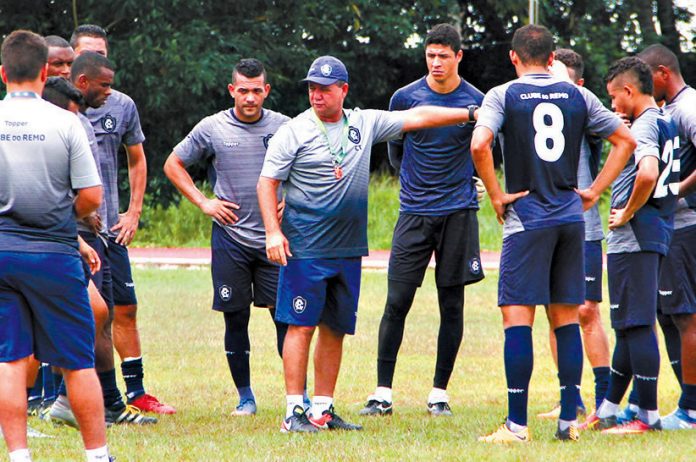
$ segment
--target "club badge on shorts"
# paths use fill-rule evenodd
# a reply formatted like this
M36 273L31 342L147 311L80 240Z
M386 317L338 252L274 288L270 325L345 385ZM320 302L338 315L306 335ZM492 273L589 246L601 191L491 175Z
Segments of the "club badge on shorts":
M307 306L307 300L300 296L296 296L293 300L292 302L293 308L296 313L300 314L304 312Z

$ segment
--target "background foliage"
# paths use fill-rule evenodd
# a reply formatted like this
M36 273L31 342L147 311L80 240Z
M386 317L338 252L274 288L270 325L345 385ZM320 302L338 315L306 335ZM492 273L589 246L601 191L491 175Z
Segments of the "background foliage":
M108 30L112 57L117 66L116 87L133 97L138 106L147 140L145 146L149 164L149 199L166 206L172 198L179 198L163 174L161 166L173 147L203 117L231 105L226 89L233 64L242 57L256 57L266 63L273 88L267 106L292 116L308 106L304 89L299 83L312 59L320 54L335 54L345 62L352 76L348 106L386 108L392 91L426 73L420 40L432 25L448 21L460 27L467 51L460 70L463 76L484 91L515 76L507 57L512 31L527 22L527 2L516 0L238 0L228 1L174 0L121 0L113 3L96 0L0 0L0 36L18 28L28 28L44 35L55 34L68 38L76 24L96 23ZM612 60L660 40L678 52L680 42L685 48L694 47L693 35L680 36L676 28L677 21L688 21L692 14L668 0L543 0L540 7L540 21L556 34L559 46L571 46L584 55L587 62L587 85L600 96L604 95L602 78ZM373 155L373 168L388 171L384 146L378 146ZM684 54L682 58L688 82L696 75L692 54ZM203 167L193 173L197 179L203 179Z

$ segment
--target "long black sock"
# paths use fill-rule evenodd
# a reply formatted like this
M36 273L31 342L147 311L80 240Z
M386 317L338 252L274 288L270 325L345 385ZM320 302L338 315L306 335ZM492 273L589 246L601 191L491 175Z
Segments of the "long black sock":
M638 393L639 407L644 410L657 410L657 381L659 372L660 362L659 351L654 329L650 326L633 327L626 330L626 337L629 345L631 366L633 370L635 387Z
M280 322L275 320L275 309L270 309L269 311L275 325L276 333L276 340L277 352L282 359L282 353L285 337L287 333L288 328L288 324Z
M436 366L433 385L436 388L446 389L455 363L457 354L462 340L463 332L464 285L449 287L438 287L438 294L440 313L440 324L438 338L438 345Z
M631 365L630 351L625 330L616 330L616 344L612 359L609 387L606 398L610 402L616 404L620 403L625 393L632 378L633 371Z
M97 373L102 390L102 394L105 407L110 408L108 407L122 408L124 405L121 394L116 381L116 373L114 368L110 370Z
M666 349L671 366L680 386L683 384L682 374L681 353L681 338L679 330L672 320L671 316L658 315L658 321L663 332Z
M557 340L558 362L558 375L560 384L561 406L561 410L560 419L568 421L576 420L577 416L577 406L583 367L583 352L579 324L570 324L556 328L554 332Z
M230 372L237 389L250 387L250 368L249 364L250 344L248 333L248 327L250 316L250 309L246 309L234 312L224 312L225 328L225 350Z
M381 320L379 329L377 370L378 374L378 386L391 388L393 379L397 356L402 341L406 317L411 307L417 288L416 284L388 280L388 293L385 311Z

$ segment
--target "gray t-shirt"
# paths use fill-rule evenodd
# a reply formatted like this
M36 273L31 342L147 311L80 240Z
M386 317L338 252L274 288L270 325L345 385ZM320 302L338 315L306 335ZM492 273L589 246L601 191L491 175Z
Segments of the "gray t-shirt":
M282 227L283 232L289 241L294 258L346 258L368 255L367 234L367 208L370 155L372 145L398 138L401 134L405 117L404 111L344 110L348 123L347 153L342 163L343 177L338 180L335 175L332 160L326 138L317 126L310 108L281 127L272 139L269 145L261 176L283 181L286 203ZM329 142L335 152L341 149L345 123L341 121L334 124L325 124Z
M677 126L680 140L679 157L682 179L686 178L696 167L696 89L687 87L663 108L670 115ZM696 192L678 201L674 225L675 229L680 229L696 225Z
M233 115L233 110L229 109L205 118L174 148L174 152L187 167L204 160L208 165L208 177L216 197L237 204L240 208L234 212L240 219L233 225L223 225L219 223L234 240L243 245L255 248L265 248L265 231L258 203L256 187L270 139L278 129L289 117L270 110L263 110L261 119L254 123L246 123L239 120Z
M98 142L99 150L101 171L104 184L104 201L106 205L106 215L102 217L108 230L117 224L119 217L118 168L118 152L122 144L130 146L144 142L145 138L141 128L138 111L132 99L127 95L113 89L111 94L104 105L97 109L88 108L85 113L92 125ZM117 234L109 231L109 235L114 236Z
M77 247L77 233L75 216L73 210L74 190L97 186L101 183L85 132L79 120L75 115L41 99L34 93L22 94L30 97L9 95L0 104L0 170L2 177L0 184L0 250L20 252L45 252L75 254Z
M101 170L99 161L98 144L91 124L88 118L79 112L77 115L86 133L89 144L100 178L102 178ZM83 221L78 221L77 225L78 229L78 232L92 232L92 228L87 226ZM105 217L106 211L105 201L103 199L97 211L97 212L101 218ZM102 222L102 228L99 232L106 232L106 226L104 222Z
M578 189L585 189L590 187L594 180L590 166L592 153L586 136L581 143L580 159L578 169ZM585 241L595 241L604 239L601 217L600 217L598 204L595 204L593 207L585 211L583 215L585 223Z

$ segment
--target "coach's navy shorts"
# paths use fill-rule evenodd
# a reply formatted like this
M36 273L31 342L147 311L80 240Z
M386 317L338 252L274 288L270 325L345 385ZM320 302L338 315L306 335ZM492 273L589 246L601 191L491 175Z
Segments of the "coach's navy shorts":
M213 223L211 242L212 256L211 269L214 294L212 310L227 312L233 312L249 308L252 301L256 307L275 307L278 280L279 266L267 260L265 249L256 249L245 246L237 242L219 225Z
M79 234L85 241L89 245L97 252L101 261L101 267L98 272L91 274L89 267L83 259L83 266L87 277L91 279L102 297L106 303L109 310L113 310L114 303L113 300L113 292L111 270L109 261L107 256L105 238L101 237L89 232L79 232Z
M602 276L603 272L602 251L602 240L596 240L594 241L586 241L584 246L585 252L585 300L600 302L602 301Z
M696 314L696 225L686 228L675 230L667 256L662 261L659 278L659 286L658 308L663 315Z
M106 250L110 265L112 281L113 301L116 306L123 305L137 305L137 299L135 291L135 285L133 281L130 262L127 247L116 243L115 238L109 237Z
M76 370L94 367L94 351L95 331L93 314L89 303L86 285L80 257L76 255L49 253L10 252L2 251L0 255L0 362L11 362L34 354L39 361L70 370Z
M636 252L611 254L607 255L611 326L615 329L624 329L641 326L651 326L656 322L658 277L661 255L655 252Z
M394 231L389 262L388 277L391 280L421 285L428 265L434 252L436 261L435 274L437 287L448 287L478 282L484 278L480 257L477 214L475 210L462 210L443 216L425 216L400 213Z
M335 331L351 335L355 333L361 274L361 257L353 258L309 259L289 259L287 266L280 268L276 314L276 320L290 325L307 326L316 326L323 322Z
M501 253L498 301L498 306L518 305L583 304L585 299L584 268L584 223L581 222L533 230L527 230L512 234L504 239Z

